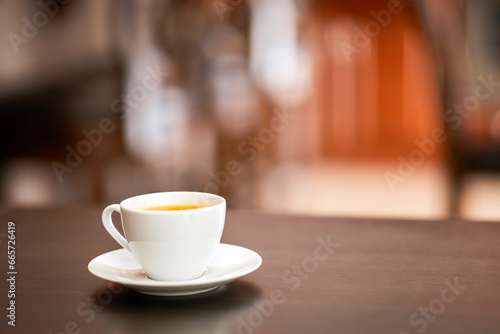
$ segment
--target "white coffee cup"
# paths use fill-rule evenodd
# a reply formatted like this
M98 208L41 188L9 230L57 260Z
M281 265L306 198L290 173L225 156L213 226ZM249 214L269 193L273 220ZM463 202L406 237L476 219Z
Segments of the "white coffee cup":
M163 192L142 195L129 198L124 200L119 204L113 204L106 207L103 212L102 219L105 228L120 245L131 252L145 271L149 278L162 281L183 281L198 278L202 275L220 241L224 227L226 204L225 199L217 195L198 192ZM145 210L148 208L162 206L175 206L177 205L201 205L205 207L183 210L171 210L167 211ZM114 225L112 219L112 212L120 213L125 237L120 234Z

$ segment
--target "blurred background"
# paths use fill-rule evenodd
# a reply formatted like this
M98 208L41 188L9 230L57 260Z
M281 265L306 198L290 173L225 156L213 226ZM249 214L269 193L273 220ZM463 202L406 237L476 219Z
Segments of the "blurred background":
M270 0L113 0L0 0L0 140L2 147L0 165L0 203L26 206L108 204L138 194L157 191L196 190L217 193L227 198L229 207L298 214L434 219L455 215L473 220L500 220L500 47L500 1L432 0Z

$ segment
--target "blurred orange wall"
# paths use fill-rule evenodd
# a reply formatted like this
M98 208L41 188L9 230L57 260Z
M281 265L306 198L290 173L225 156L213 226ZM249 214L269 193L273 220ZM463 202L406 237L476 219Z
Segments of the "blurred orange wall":
M431 52L420 24L415 6L411 1L377 1L343 0L337 1L319 0L313 5L308 31L315 59L313 102L321 121L321 150L323 158L368 158L385 159L408 153L416 148L415 140L430 138L433 129L440 126L439 91ZM434 155L429 159L440 159L440 153Z

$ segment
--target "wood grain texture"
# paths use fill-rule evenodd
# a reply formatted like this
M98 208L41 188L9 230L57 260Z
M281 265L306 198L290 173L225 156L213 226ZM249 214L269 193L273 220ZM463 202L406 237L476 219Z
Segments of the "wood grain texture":
M3 208L0 235L7 232L7 221L14 220L17 226L17 245L16 328L9 327L3 314L0 333L270 333L500 333L500 224L457 221L411 221L301 217L241 211L228 211L223 242L240 245L254 250L262 256L263 264L256 272L207 294L181 298L170 298L146 296L101 280L88 273L87 265L92 258L119 247L102 227L100 217L102 208L57 208L29 210ZM6 247L3 238L0 246L6 263ZM6 293L2 293L3 305L7 300ZM8 291L4 280L2 291Z

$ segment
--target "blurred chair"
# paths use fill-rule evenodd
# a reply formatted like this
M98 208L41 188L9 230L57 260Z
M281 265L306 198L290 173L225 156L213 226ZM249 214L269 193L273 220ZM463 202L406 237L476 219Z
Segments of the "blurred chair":
M429 35L429 40L433 47L441 89L442 105L442 122L447 135L447 165L449 173L449 213L455 215L460 214L461 204L466 179L471 173L500 172L500 6L500 0L473 1L467 0L463 1L455 0L438 1L424 0L419 2L423 21Z

